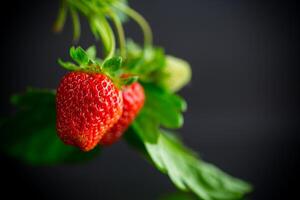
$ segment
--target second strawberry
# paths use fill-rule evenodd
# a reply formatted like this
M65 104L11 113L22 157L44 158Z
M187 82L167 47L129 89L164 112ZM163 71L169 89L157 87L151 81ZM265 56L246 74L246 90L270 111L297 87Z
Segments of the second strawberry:
M144 90L142 86L137 82L134 83L128 86L124 86L123 91L122 89L123 103L123 112L120 118L116 124L106 133L100 141L100 145L110 145L114 143L119 140L119 139L134 120L137 115L143 106L144 105L145 97Z

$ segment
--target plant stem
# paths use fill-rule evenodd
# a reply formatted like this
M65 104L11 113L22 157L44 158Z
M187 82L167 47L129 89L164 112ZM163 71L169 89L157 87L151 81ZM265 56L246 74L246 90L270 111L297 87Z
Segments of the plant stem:
M118 37L120 48L120 53L122 58L125 59L126 59L126 42L124 30L122 24L120 20L116 14L112 12L109 13L109 14L111 17L114 24L115 24L118 35Z
M83 2L79 0L64 0L66 1L71 5L82 12L82 13L88 17L89 17L90 12L89 11L87 7L86 3Z
M106 53L108 53L105 59L105 60L110 58L114 56L115 52L115 48L116 44L115 43L115 39L114 34L110 26L105 17L106 16L103 16L99 17L99 18L104 29L109 42L108 52Z
M58 12L58 16L54 24L53 30L55 31L53 32L60 32L62 30L66 20L67 12L68 8L67 10L67 4L65 0L61 0L60 3L59 11Z
M142 30L144 34L144 43L145 47L152 46L153 38L152 31L148 22L146 21L144 17L134 10L129 7L122 4L116 3L114 6L118 9L125 13L126 14L138 23Z
M80 37L81 28L80 27L80 20L77 12L75 8L71 7L70 11L72 19L74 31L73 39L75 42L79 42L78 41Z
M114 56L115 50L115 38L112 30L109 24L105 18L104 16L99 16L99 15L96 17L94 17L90 19L91 24L92 22L91 26L95 26L96 31L97 31L101 38L105 48L107 55L105 59L108 59Z

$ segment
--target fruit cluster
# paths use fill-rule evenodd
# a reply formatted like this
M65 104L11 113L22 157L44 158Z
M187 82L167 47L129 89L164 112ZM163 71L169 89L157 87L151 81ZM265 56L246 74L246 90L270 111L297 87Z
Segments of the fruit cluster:
M143 106L145 97L143 87L137 82L127 86L123 86L119 89L107 75L98 73L91 73L79 71L66 74L62 79L57 90L56 102L57 118L57 131L60 138L67 144L76 146L84 151L88 151L94 148L97 144L106 145L110 145L117 141L135 118L142 107Z
M56 100L56 128L59 136L64 143L76 146L85 151L91 151L97 144L106 145L110 145L117 141L122 135L133 121L143 106L145 98L144 90L140 83L136 82L136 78L122 71L122 59L118 57L111 58L101 63L95 60L95 53L89 53L93 51L93 47L86 51L79 47L75 48L70 48L70 56L78 65L68 62L60 61L61 65L70 70L62 79L57 89Z

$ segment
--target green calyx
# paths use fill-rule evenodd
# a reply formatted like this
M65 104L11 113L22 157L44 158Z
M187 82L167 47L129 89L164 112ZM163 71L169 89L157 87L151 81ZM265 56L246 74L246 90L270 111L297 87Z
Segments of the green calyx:
M92 46L85 50L80 47L74 48L76 47L70 47L70 56L74 62L66 62L59 59L58 61L61 66L66 69L72 71L82 71L88 73L99 73L104 74L110 78L116 85L120 87L123 85L129 85L136 81L137 81L137 76L132 76L127 74L124 77L124 71L122 68L122 57L118 56L110 58L104 61L102 61L96 57L96 50L95 46Z

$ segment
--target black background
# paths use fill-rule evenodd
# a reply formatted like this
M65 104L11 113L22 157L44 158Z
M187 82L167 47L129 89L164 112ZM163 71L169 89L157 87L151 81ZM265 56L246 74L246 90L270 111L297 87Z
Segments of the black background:
M180 92L187 100L189 108L185 116L185 124L181 131L185 143L201 154L202 158L217 165L232 175L248 180L254 185L255 190L249 198L255 200L278 199L298 199L291 196L296 193L300 183L296 183L298 175L299 135L299 99L297 95L299 91L298 73L299 61L299 4L292 1L271 1L197 0L152 0L146 1L130 0L132 7L141 12L149 21L154 31L155 43L164 47L166 52L188 60L193 67L193 81ZM43 199L155 199L164 193L176 191L168 178L157 171L124 143L120 142L110 148L104 150L101 156L87 164L71 166L41 167L32 167L24 165L1 154L1 195L9 195L13 197L20 195L24 198ZM11 109L8 102L9 94L23 90L28 86L55 88L61 76L65 73L56 63L58 56L67 59L72 36L72 29L69 22L63 34L57 35L51 32L52 24L56 17L58 1L15 1L1 6L1 115L7 115ZM86 48L95 42L86 24L83 22L83 33L79 44ZM141 42L141 33L136 25L131 22L126 25L127 34Z

